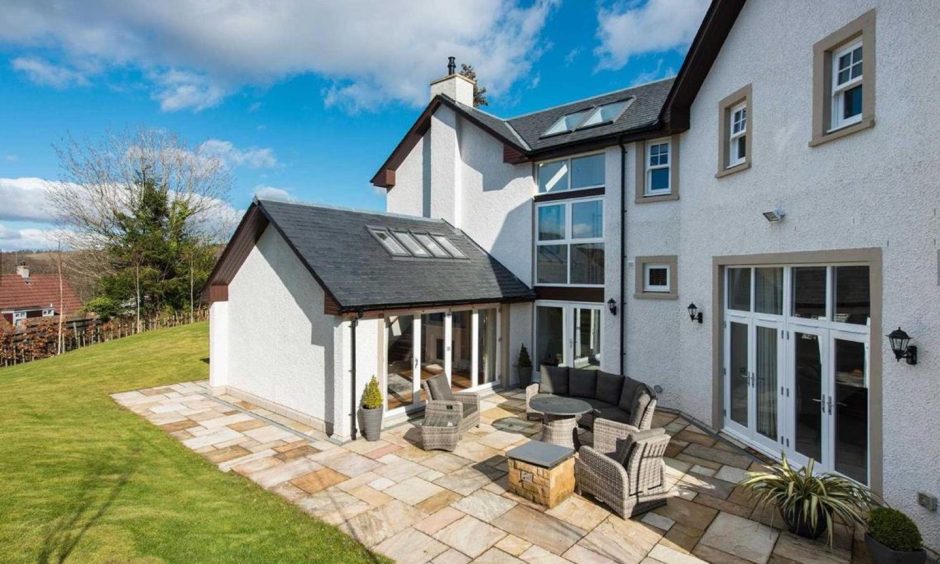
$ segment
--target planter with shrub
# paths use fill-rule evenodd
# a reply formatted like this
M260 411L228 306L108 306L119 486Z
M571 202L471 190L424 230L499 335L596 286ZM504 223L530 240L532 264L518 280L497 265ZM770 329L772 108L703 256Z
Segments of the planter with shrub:
M876 564L922 564L926 559L926 552L923 548L921 535L915 523L906 515L900 511L886 507L875 507L870 513L867 525L866 544L872 561Z
M814 476L813 470L815 462L811 458L802 469L791 467L784 453L781 462L772 466L767 472L750 473L740 484L755 495L759 506L766 508L770 507L778 509L791 532L806 538L815 539L828 530L828 545L833 546L833 522L836 518L849 525L864 524L864 513L872 503L872 496L866 488L846 478L827 473Z
M527 387L531 383L532 371L532 362L528 352L524 344L523 344L519 353L517 364L517 371L519 382L519 386L523 388Z
M376 441L380 439L384 410L384 405L383 396L377 380L374 375L365 388L361 401L361 405L358 412L359 422L362 433L368 441Z

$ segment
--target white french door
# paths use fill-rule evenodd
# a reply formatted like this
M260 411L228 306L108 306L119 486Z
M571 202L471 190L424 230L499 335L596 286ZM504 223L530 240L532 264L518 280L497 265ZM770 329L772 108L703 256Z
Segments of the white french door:
M533 362L536 372L541 364L567 366L586 369L596 369L600 368L602 308L599 304L555 302L540 301L535 304L535 351Z
M723 364L725 431L774 457L785 451L789 459L802 466L814 458L820 471L836 471L863 483L868 483L868 375L870 334L867 266L854 265L812 266L730 267L725 273Z

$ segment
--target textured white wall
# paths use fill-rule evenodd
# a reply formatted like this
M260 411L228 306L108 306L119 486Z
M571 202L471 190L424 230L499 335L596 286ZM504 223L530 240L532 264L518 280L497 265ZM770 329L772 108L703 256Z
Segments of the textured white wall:
M442 106L431 116L430 135L430 156L432 165L430 169L430 217L443 219L460 227L458 211L460 194L462 186L459 172L458 121L456 113L448 107ZM419 144L414 149L416 150L423 145ZM428 209L427 203L423 206Z
M630 302L628 365L642 373L662 367L665 402L706 421L711 421L712 357L711 312L712 256L795 251L879 247L883 253L883 332L901 325L913 336L922 354L918 367L896 363L884 336L872 335L872 346L881 347L883 359L884 490L889 503L915 516L929 546L940 547L940 518L916 505L917 490L940 495L940 476L932 463L940 457L940 443L935 439L940 401L940 305L938 298L938 166L940 162L940 112L935 111L936 54L940 48L940 4L924 0L913 2L751 2L746 4L692 108L690 131L681 136L681 200L633 207L629 215L628 255L679 254L679 302ZM876 6L876 127L811 149L807 144L812 133L812 44ZM718 104L722 98L750 82L753 86L752 115L752 169L716 180ZM681 310L691 301L707 305L705 325L691 324ZM788 213L783 223L770 224L760 214L779 205ZM632 270L626 284L632 288Z
M395 186L386 193L386 211L415 216L426 216L424 208L425 194L424 196L425 183L430 181L425 169L430 165L430 159L424 158L430 154L429 136L425 136L406 157L396 172Z
M250 393L324 421L329 421L328 410L334 373L334 317L323 314L324 293L274 228L268 226L229 286L228 386Z
M605 152L605 184L604 209L605 285L604 302L611 298L618 302L618 311L616 316L610 313L606 303L602 305L601 354L601 369L620 374L620 323L624 323L627 307L622 306L620 261L621 247L621 188L620 184L621 154L621 146L609 147ZM628 160L633 154L627 153Z
M210 333L210 385L214 387L226 386L228 381L228 364L229 356L228 342L229 328L228 301L218 301L211 304L209 313Z

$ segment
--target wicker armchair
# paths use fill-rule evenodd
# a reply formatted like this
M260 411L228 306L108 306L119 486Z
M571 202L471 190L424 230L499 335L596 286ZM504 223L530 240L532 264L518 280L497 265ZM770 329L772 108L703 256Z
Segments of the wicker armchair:
M599 418L594 425L594 447L581 446L575 466L576 492L590 494L607 505L621 517L628 518L666 504L666 490L663 457L670 438L663 428L641 431L632 426Z
M422 387L428 400L425 410L425 417L448 414L456 410L460 415L460 434L474 427L479 426L480 420L480 400L478 395L470 393L462 393L454 394L447 379L446 374L442 373L422 382Z
M529 385L525 388L525 397L526 419L529 420L534 420L543 421L543 413L530 407L530 400L539 393L539 383L536 382Z

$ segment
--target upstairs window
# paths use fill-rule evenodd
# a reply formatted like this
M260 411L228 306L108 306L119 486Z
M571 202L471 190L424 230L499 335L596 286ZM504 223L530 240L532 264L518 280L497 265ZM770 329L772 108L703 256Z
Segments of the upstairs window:
M735 166L746 161L746 134L747 112L746 105L742 104L731 109L730 124L730 139L729 166Z
M604 282L603 199L583 200L538 205L536 217L536 282L541 285L576 285L601 286Z
M551 193L564 191L605 187L605 158L604 153L590 155L541 163L537 166L539 193Z
M656 196L657 195L667 195L671 193L670 144L669 140L657 140L647 144L646 173L646 195Z
M752 136L750 124L751 112L751 86L750 84L725 97L719 104L719 123L720 139L718 161L718 171L716 176L721 177L748 168L751 160L751 140Z
M14 325L21 321L25 321L27 318L27 314L24 310L19 312L13 312L12 316L13 322Z
M42 316L45 317L51 317L55 315L55 310L50 308L47 308L42 310Z
M832 58L832 107L831 114L832 118L831 129L833 130L860 122L862 118L862 110L863 92L862 88L863 74L863 46L861 40L852 44L833 53Z

